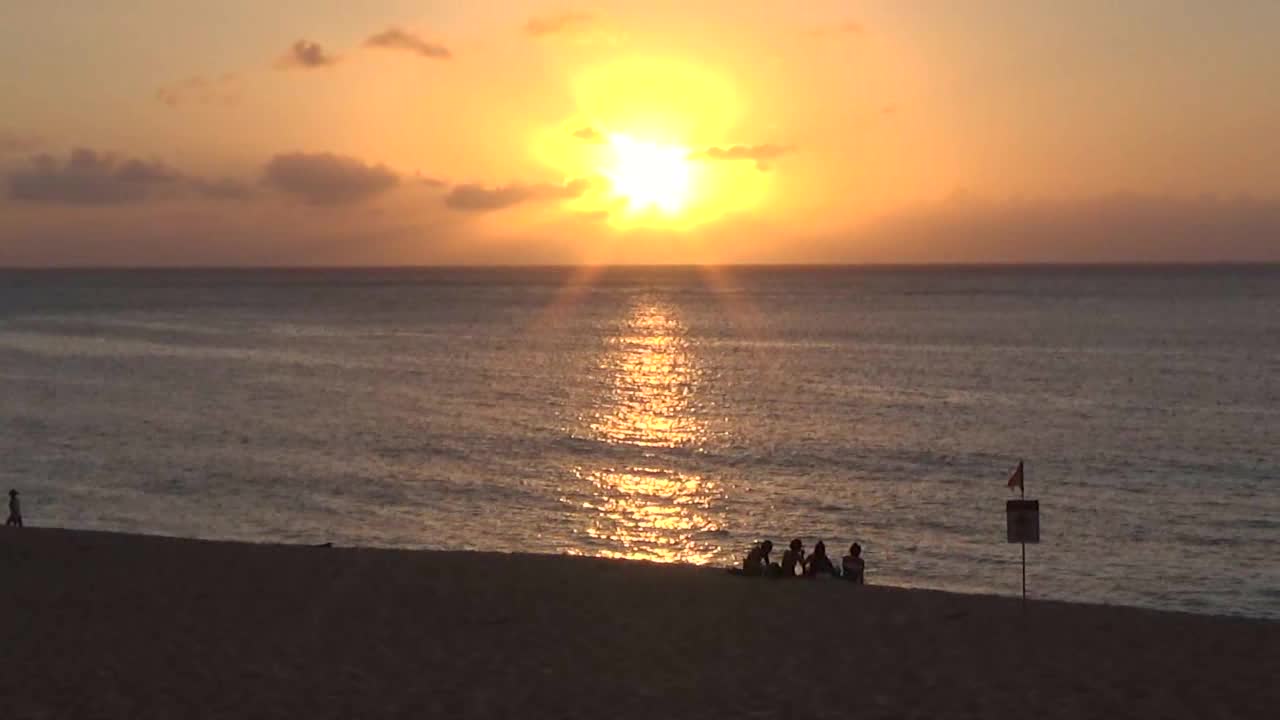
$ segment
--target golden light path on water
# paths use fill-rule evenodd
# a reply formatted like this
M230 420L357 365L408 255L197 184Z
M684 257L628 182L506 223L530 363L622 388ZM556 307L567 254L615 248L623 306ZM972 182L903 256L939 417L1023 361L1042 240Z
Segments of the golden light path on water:
M591 435L600 442L637 448L640 461L620 467L578 467L579 479L588 484L589 498L582 503L586 521L583 531L602 556L670 562L706 563L713 560L724 521L715 507L723 492L719 483L696 474L682 471L663 459L662 449L697 447L705 436L705 428L694 410L702 374L694 351L685 336L686 331L675 309L653 301L637 302L618 335L610 339L598 368L610 381L588 424Z

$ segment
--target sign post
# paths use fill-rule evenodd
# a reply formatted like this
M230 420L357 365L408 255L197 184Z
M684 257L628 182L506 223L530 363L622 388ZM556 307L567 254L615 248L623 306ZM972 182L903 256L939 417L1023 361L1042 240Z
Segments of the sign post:
M1025 500L1025 490L1023 490L1024 499L1006 501L1007 523L1007 543L1021 543L1022 559L1022 597L1025 604L1026 598L1026 543L1039 543L1039 509L1038 500Z

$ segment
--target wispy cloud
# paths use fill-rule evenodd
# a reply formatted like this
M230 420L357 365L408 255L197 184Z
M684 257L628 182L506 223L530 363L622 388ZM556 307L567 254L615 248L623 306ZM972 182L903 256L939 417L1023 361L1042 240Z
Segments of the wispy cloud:
M42 139L34 134L27 134L4 130L0 130L0 156L12 153L28 152L36 149L43 144Z
M764 171L771 169L771 163L784 155L792 153L796 150L793 146L785 146L770 144L752 146L738 145L724 148L718 147L711 147L691 155L692 159L719 161L749 160L755 162L759 170Z
M445 205L452 209L465 212L488 212L501 210L527 203L542 202L575 198L583 194L590 186L590 182L584 179L578 179L564 185L544 184L513 184L502 186L489 187L477 184L463 184L455 186L445 198Z
M430 188L437 189L448 187L449 183L446 181L435 177L423 175L420 171L413 176L413 181L422 186Z
M234 73L225 73L215 78L209 78L199 75L193 76L184 81L170 84L157 89L155 99L173 109L186 104L213 105L232 105L240 100L239 76Z
M596 143L604 142L606 138L603 133L591 127L583 127L573 133L574 137L587 142Z
M396 27L392 27L367 39L364 44L367 47L408 51L426 58L438 60L446 60L452 58L452 52L446 47L437 43L430 42L413 33Z
M592 14L581 12L564 12L552 15L531 18L525 25L525 31L532 36L539 37L560 34L568 31L581 29L593 23L595 19Z
M277 154L266 165L263 175L264 182L271 187L299 198L310 204L320 206L333 206L351 204L368 200L395 187L399 181L397 174L382 165L367 164L354 158L327 153L298 153Z

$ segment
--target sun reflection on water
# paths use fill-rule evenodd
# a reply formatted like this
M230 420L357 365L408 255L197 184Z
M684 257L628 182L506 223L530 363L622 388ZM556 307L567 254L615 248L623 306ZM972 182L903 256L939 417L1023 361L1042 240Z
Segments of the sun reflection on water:
M581 504L589 518L584 534L600 547L596 554L612 557L670 562L708 563L714 559L719 545L714 541L723 531L713 506L720 493L718 485L696 475L685 475L670 470L630 468L626 471L604 470L588 472L584 478L593 486L593 496Z
M692 352L685 337L685 329L676 315L656 305L646 304L637 307L625 326L623 334L610 340L610 348L601 359L599 370L613 380L603 412L598 412L589 426L595 436L608 442L653 447L679 447L697 443L702 437L703 428L691 411L699 375Z
M720 484L697 473L678 468L664 456L663 449L698 447L705 437L705 426L698 416L696 402L701 375L695 352L686 337L687 331L675 311L653 301L637 304L618 335L610 340L598 366L607 386L585 423L592 438L622 449L636 449L634 460L623 467L579 467L576 472L585 496L573 501L586 525L579 531L591 553L603 556L671 562L707 563L715 559L724 529L723 513L717 509L724 492Z

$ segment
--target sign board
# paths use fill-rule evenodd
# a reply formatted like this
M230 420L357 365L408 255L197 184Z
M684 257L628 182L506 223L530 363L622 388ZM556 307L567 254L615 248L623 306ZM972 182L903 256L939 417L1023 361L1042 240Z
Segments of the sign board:
M1039 506L1037 500L1009 500L1006 505L1007 519L1007 543L1039 543Z

